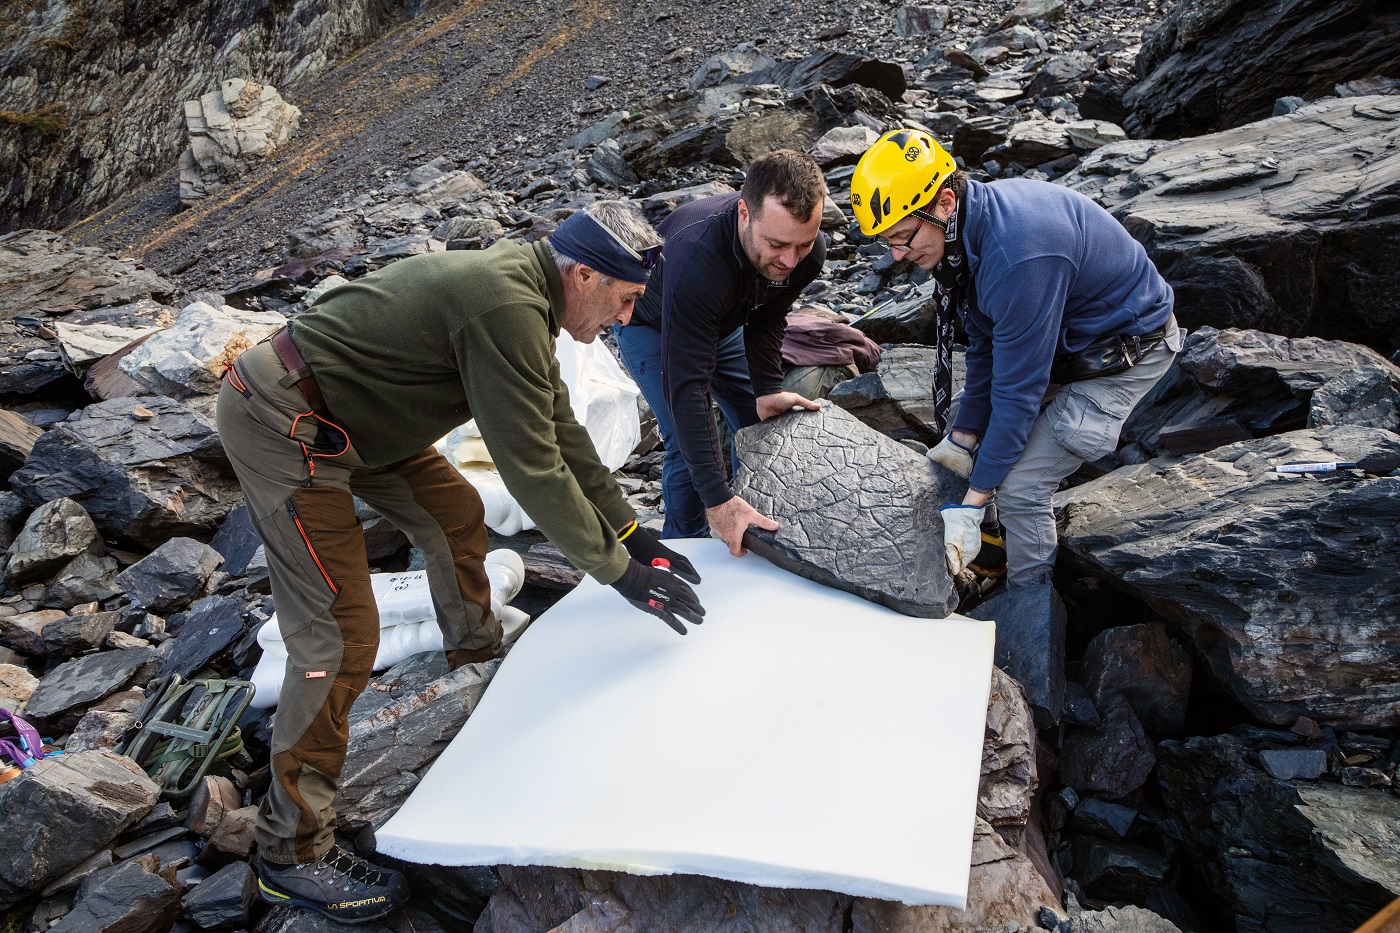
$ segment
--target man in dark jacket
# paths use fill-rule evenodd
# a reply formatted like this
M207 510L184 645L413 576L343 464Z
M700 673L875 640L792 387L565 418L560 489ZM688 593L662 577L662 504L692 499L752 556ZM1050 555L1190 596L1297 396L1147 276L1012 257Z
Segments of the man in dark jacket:
M686 581L700 582L691 564L642 527L571 411L554 350L560 329L589 344L607 327L627 321L659 251L659 237L633 209L620 202L599 202L565 220L550 240L524 245L505 240L484 251L454 251L409 258L325 293L310 311L240 357L227 371L216 409L219 431L266 553L274 599L289 658L272 738L271 786L256 819L260 895L276 905L309 907L346 922L361 922L392 912L408 895L403 875L362 860L335 845L333 801L347 751L349 710L369 679L379 637L379 620L354 500L357 495L403 530L422 553L450 667L499 658L502 626L493 614L485 568L487 533L481 496L433 447L434 440L474 417L507 486L541 529L576 566L684 635L683 620L699 623L704 611Z
M820 227L826 188L821 170L807 155L778 149L754 161L739 193L709 197L677 208L658 228L666 239L661 262L653 272L631 322L617 331L623 359L656 415L665 446L662 481L666 515L662 538L702 536L707 530L725 542L735 556L743 554L742 535L751 524L772 531L779 526L730 490L710 404L717 403L732 432L799 406L815 410L816 403L783 389L782 345L787 314L802 290L820 274L826 253Z
M1114 218L1091 200L1060 185L1016 179L987 184L967 179L944 149L921 130L899 130L883 135L862 157L852 179L852 206L864 233L881 237L895 255L931 272L938 285L939 374L934 387L943 428L951 399L950 359L954 315L961 319L969 338L966 383L951 429L928 456L970 481L965 499L941 509L949 571L959 574L976 557L983 544L982 522L993 497L1004 528L1009 587L1049 583L1058 541L1050 500L1059 483L1081 464L1113 453L1123 423L1140 399L1164 375L1183 343L1173 315L1173 294L1141 247Z

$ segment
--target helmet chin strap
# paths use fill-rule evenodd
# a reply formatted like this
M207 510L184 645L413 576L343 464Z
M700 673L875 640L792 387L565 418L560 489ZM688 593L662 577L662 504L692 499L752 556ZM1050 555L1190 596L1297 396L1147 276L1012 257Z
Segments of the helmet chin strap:
M910 214L943 230L946 235L948 228L948 221L940 218L930 212L925 211L921 209L913 209Z

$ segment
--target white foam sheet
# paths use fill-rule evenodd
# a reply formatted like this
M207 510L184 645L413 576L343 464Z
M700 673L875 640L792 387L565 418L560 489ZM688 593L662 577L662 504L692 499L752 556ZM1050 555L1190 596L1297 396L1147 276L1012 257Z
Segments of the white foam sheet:
M994 624L956 616L943 620L915 619L789 574L752 554L736 560L718 540L667 542L690 557L705 580L697 589L708 611L706 623L681 638L657 619L633 610L612 589L587 580L536 621L506 658L475 712L400 810L377 833L379 851L408 861L449 865L539 865L620 870L640 874L693 873L768 886L814 888L920 904L965 905L994 641Z

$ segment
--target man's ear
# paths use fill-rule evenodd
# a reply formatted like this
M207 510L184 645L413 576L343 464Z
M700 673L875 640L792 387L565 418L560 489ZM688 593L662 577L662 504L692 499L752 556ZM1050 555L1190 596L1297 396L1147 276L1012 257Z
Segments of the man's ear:
M957 197L954 191L949 188L943 188L938 194L934 207L945 209L951 212L955 208Z
M740 223L747 225L750 220L750 210L746 202L741 198L737 201L738 209L738 216Z

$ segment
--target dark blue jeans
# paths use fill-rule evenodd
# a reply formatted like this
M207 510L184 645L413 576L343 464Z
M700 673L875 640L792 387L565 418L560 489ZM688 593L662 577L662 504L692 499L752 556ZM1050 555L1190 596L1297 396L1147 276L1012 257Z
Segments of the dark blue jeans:
M659 329L641 324L614 327L623 362L654 412L665 448L662 470L662 491L666 515L661 538L707 537L708 532L703 503L691 480L689 469L676 441L673 418L665 398L662 374L662 336ZM731 432L758 422L755 399L750 381L744 347L743 332L742 327L720 341L710 391L711 398L718 406Z

